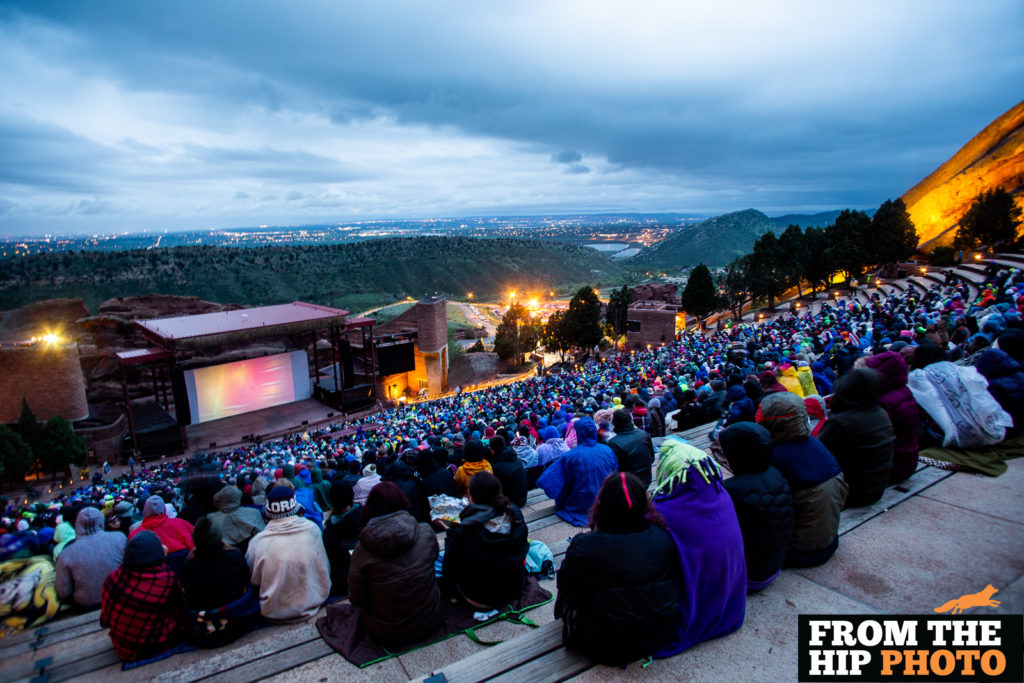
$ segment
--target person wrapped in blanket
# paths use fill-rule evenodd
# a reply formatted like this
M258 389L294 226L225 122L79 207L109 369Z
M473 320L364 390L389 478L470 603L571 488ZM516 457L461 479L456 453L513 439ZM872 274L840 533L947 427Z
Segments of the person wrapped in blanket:
M142 530L128 541L122 565L112 573L103 584L100 620L101 626L109 628L109 635L114 648L123 661L133 662L150 658L177 644L182 634L180 629L184 607L184 596L177 578L165 562L165 555L160 539L152 531Z
M27 628L40 625L56 615L61 608L61 604L56 593L54 564L46 557L40 555L26 558L9 560L0 563L0 631L0 637Z

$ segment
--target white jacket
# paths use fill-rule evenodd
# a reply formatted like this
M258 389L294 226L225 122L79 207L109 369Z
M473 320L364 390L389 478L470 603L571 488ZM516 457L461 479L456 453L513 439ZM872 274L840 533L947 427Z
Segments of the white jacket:
M259 586L262 615L268 619L281 621L312 617L329 595L331 584L329 563L322 541L320 529L312 522L296 515L287 518L268 521L265 529L252 538L245 557L252 573L252 583Z

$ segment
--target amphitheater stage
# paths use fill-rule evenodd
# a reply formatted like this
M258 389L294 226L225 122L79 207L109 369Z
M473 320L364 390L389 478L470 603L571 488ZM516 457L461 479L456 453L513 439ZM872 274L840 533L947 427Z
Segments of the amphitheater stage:
M330 423L344 421L345 417L334 409L310 397L304 400L198 424L186 426L186 431L188 442L187 453L220 450L244 443L251 443L256 435L264 440L302 430L307 427L324 426Z

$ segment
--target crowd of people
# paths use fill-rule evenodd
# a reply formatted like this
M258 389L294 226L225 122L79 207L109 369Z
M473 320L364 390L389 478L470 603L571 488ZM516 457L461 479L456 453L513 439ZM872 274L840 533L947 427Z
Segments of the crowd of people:
M923 294L870 292L871 303L828 302L815 311L701 333L688 332L657 348L611 354L524 381L399 407L346 424L357 431L342 437L325 430L178 461L159 461L70 490L45 503L6 502L0 540L0 581L23 581L41 559L52 559L53 593L37 592L30 615L10 604L7 627L33 625L63 609L96 610L123 660L145 660L184 640L201 648L224 645L262 623L307 619L327 601L348 596L373 639L392 648L418 641L436 629L443 600L454 599L486 614L513 600L523 584L529 541L522 511L531 488L542 488L563 520L588 530L572 538L559 572L556 614L565 622L565 641L599 662L622 664L653 655L668 656L742 627L747 592L766 590L784 567L824 564L837 551L841 510L871 504L917 469L919 450L934 445L972 448L1018 436L1024 412L1024 274L994 267L977 297L955 275ZM708 452L691 446L678 432L715 422ZM466 499L456 521L435 518L431 498ZM665 436L658 454L651 439Z

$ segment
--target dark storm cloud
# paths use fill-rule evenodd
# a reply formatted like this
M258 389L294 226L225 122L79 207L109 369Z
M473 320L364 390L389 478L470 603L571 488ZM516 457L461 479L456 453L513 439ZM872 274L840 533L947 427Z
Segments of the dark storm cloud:
M364 195L398 199L411 213L437 211L437 188L423 178L449 178L434 150L411 162L363 150L345 162L313 140L282 139L309 120L320 116L356 143L402 133L394 154L433 143L438 135L503 141L557 164L558 183L601 183L624 208L724 210L758 206L782 208L872 206L909 188L1020 97L1024 60L1018 46L1024 4L935 2L748 5L743 12L642 2L634 8L612 3L522 3L500 7L458 2L443 6L382 1L374 4L237 2L203 3L39 2L0 6L0 36L45 45L45 62L135 94L166 94L194 114L188 124L209 134L171 144L133 134L130 140L101 144L57 127L0 119L0 185L97 194L97 177L117 177L119 165L141 180L243 180L254 196L293 199L291 185L367 182ZM508 206L488 197L473 205L471 183L449 206ZM652 181L662 184L655 205L635 206L634 200ZM419 168L421 176L374 187L377 176ZM560 192L547 177L537 178L547 197ZM691 190L684 205L667 188ZM239 130L246 142L218 140ZM262 130L247 129L258 114Z

